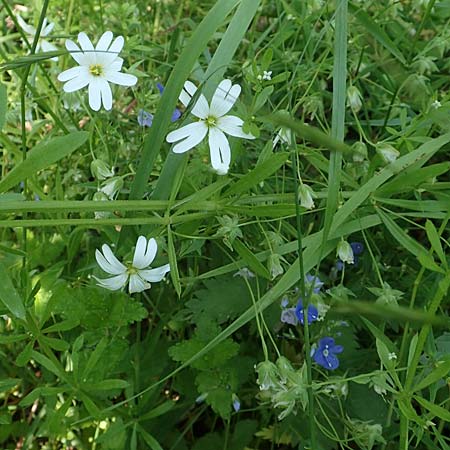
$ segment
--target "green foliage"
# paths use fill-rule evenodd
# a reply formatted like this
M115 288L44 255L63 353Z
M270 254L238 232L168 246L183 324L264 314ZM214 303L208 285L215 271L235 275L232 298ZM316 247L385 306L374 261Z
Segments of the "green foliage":
M449 184L450 102L447 59L450 39L448 1L408 1L399 2L248 0L80 3L27 0L16 8L2 0L0 111L1 180L0 185L0 448L142 450L311 448L319 450L376 450L439 449L448 447L449 309ZM76 64L64 48L64 40L83 31L96 42L104 29L124 36L123 71L139 77L135 87L113 86L113 109L96 111L89 109L87 89L65 93L57 75ZM185 154L175 154L166 141L167 133L200 120L191 114L201 93L210 102L219 82L226 77L243 88L231 112L256 139L229 138L231 161L227 175L211 170L208 138ZM96 262L96 250L106 243L126 266L126 277L139 273L133 261L133 248L139 235L158 240L158 251L152 269L170 262L170 275L137 294L123 288L113 291L97 286L95 276L106 278ZM17 15L37 29L46 17L56 25L44 38L58 48L57 52L32 51L34 36ZM340 365L332 372L320 360L330 355L319 343L329 336L344 350L336 355ZM353 263L336 261L336 246L341 242L357 243ZM187 79L199 88L187 108L177 99ZM314 206L297 205L300 188L314 191ZM307 316L318 314L305 326L294 311L300 299ZM137 124L141 108L154 116L151 128ZM182 111L179 120L171 121L175 107ZM311 285L314 274L324 285Z

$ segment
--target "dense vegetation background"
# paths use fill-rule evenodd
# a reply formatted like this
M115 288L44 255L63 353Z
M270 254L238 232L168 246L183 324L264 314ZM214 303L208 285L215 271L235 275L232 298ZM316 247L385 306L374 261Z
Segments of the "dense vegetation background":
M427 0L394 1L246 0L59 1L31 0L23 3L1 0L0 73L0 145L1 151L0 212L0 447L4 449L149 449L192 450L221 449L448 449L450 342L448 325L450 182L449 178L450 108L449 94L450 2ZM137 77L136 84L112 84L113 108L93 108L87 87L67 94L57 76L78 64L63 44L83 32L95 43L107 30L124 39L122 72ZM229 137L232 160L228 171L211 166L212 149L206 139L186 153L176 154L165 136L194 121L201 92L209 103L223 78L243 88L230 113L243 120L242 132L253 138ZM140 271L134 259L138 235L156 239L157 253L151 267L171 267L164 279L130 294L125 282ZM112 292L97 284L106 276L97 252L106 243L125 266L127 280ZM199 89L187 103L177 100L187 79ZM209 133L219 122L211 115L206 118ZM103 68L90 65L90 74L99 75Z

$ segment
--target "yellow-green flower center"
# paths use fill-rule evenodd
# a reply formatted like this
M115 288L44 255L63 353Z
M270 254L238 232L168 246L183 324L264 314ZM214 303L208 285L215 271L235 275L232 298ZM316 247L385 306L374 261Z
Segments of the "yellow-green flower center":
M215 127L216 125L217 118L213 116L208 116L205 121L207 126L210 127Z
M98 64L93 64L89 66L89 71L91 75L96 76L102 76L104 72L103 67L102 65Z
M127 272L129 276L134 275L138 273L138 269L137 269L133 266L130 263L127 268Z

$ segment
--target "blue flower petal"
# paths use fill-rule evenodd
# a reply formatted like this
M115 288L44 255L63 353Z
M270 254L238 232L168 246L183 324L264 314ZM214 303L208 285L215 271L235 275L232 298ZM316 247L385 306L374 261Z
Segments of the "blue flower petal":
M351 242L350 245L352 249L354 255L358 255L362 253L364 250L364 246L362 243L358 242Z

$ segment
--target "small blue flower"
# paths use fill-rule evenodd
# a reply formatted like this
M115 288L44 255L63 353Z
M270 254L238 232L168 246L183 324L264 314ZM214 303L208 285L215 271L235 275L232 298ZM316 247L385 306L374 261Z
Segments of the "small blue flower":
M140 126L147 127L151 127L153 122L153 115L150 113L142 109L140 109L138 113L137 120ZM180 110L176 108L173 113L171 118L171 122L174 122L178 120L181 116L181 112ZM158 83L156 85L160 93L161 94L162 94L164 90L164 86L162 84Z
M315 362L323 367L328 370L336 370L339 366L339 359L335 356L343 351L343 347L340 345L335 345L335 340L330 337L325 337L320 340L318 344L318 348L314 351L313 358Z
M178 120L181 116L181 112L180 110L176 108L173 113L171 119L172 122L174 122ZM164 90L164 86L160 83L158 82L156 85L161 95L163 94Z
M233 393L232 396L232 403L234 411L237 412L240 410L241 404L239 399L236 394Z
M298 319L296 313L296 308L291 307L293 308L287 308L282 310L280 321L281 319L281 322L296 326L298 325Z
M352 249L354 257L354 262L353 266L357 268L359 261L359 257L357 256L364 252L364 246L362 243L358 242L352 242L351 241L350 246ZM342 271L345 265L343 261L339 259L336 263L336 267L337 271Z
M313 292L315 293L319 293L321 288L324 284L320 279L319 277L315 276L312 275L308 273L305 277L305 283L311 285L314 281Z
M151 127L153 122L153 115L142 109L140 109L138 113L137 120L140 126L145 127Z
M358 242L351 242L350 245L353 251L353 254L356 255L360 255L364 250L364 246L362 243Z
M315 321L318 320L318 312L317 308L313 305L309 303L307 311L308 323L309 324L310 324ZM304 324L303 309L303 304L301 299L300 299L295 309L295 315L302 325Z

